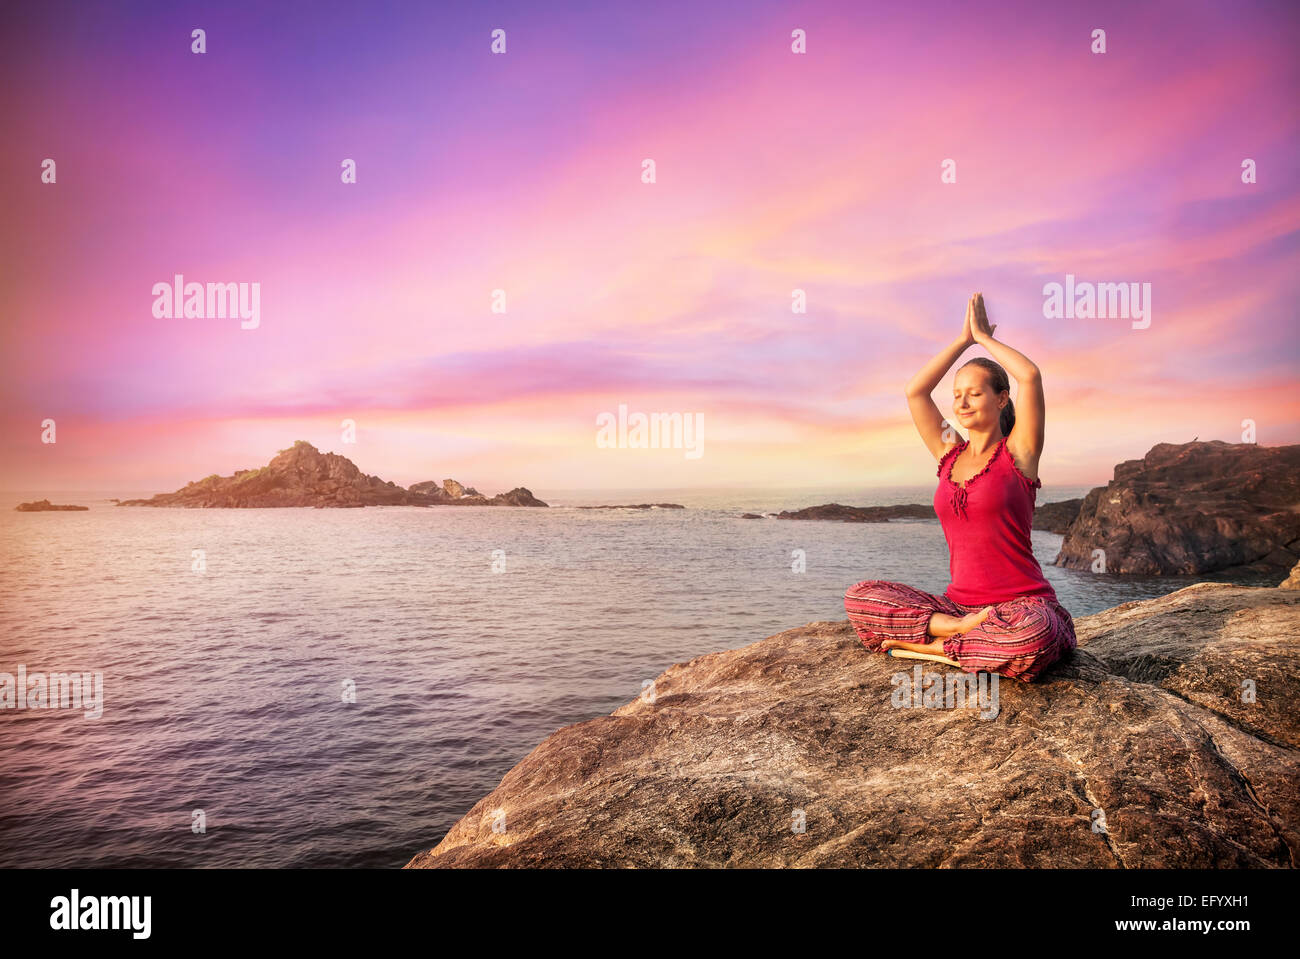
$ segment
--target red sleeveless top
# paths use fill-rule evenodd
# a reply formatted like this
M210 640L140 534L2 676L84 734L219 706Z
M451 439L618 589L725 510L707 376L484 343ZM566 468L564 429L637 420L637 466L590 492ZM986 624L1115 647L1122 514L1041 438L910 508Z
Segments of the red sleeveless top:
M1031 549L1030 534L1036 494L1042 479L1029 480L1014 463L1003 436L985 467L960 485L951 480L953 462L970 443L964 440L943 455L938 467L939 485L933 502L950 550L950 584L944 593L950 600L968 606L992 605L1022 596L1037 595L1057 601L1056 593L1044 577Z

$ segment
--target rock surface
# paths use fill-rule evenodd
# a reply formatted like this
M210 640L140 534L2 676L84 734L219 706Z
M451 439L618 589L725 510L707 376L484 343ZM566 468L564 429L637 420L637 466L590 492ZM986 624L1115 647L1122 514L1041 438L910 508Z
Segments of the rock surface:
M14 508L18 511L81 511L88 510L89 507L77 505L59 505L51 504L47 498L37 501L22 503Z
M1054 565L1072 569L1091 569L1096 549L1104 550L1106 573L1147 575L1196 574L1238 567L1284 572L1300 560L1300 445L1273 447L1212 441L1154 445L1144 458L1119 464L1109 485L1094 489L1085 497L1078 516L1069 527Z
M772 867L776 866L1029 867L1294 867L1300 845L1300 720L1293 705L1300 694L1300 591L1203 583L1075 620L1080 648L1032 684L1000 679L997 716L980 719L980 709L893 708L894 680L923 664L865 651L847 621L811 623L739 649L713 653L671 667L655 680L653 699L637 698L608 715L562 728L534 749L431 850L414 856L408 867ZM962 675L955 669L926 663L927 674ZM1255 702L1241 692L1248 681L1255 684ZM801 810L806 831L790 828Z
M468 505L547 506L522 486L488 499L448 479L444 488L422 482L408 489L361 472L348 458L334 453L322 453L309 443L299 440L290 448L279 451L267 466L253 470L238 470L230 477L210 476L173 493L159 494L147 499L130 499L117 502L118 506L172 506L196 508L244 508L299 507L338 508L389 505L435 506L440 505ZM460 490L461 495L450 495L450 488Z

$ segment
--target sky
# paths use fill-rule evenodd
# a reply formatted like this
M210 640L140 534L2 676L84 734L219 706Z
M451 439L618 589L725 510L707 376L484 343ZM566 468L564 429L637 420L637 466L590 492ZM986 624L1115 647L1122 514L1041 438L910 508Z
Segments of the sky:
M1300 268L1300 7L1290 3L677 2L604 3L49 3L7 6L1 15L0 208L0 489L171 491L194 479L258 466L300 438L398 484L453 477L489 495L505 489L933 484L935 462L911 424L905 383L960 333L968 295L982 290L997 335L1040 367L1047 407L1043 485L1100 484L1159 442L1242 441L1245 420L1262 446L1300 443ZM1149 327L1122 316L1046 316L1044 286L1078 282L1151 284ZM257 327L227 316L156 316L154 285L189 282L259 284ZM631 413L680 413L700 424L699 456L680 448L602 448L596 422L622 405ZM933 392L947 415L956 365L988 352L973 345ZM206 53L192 52L194 28L205 30Z

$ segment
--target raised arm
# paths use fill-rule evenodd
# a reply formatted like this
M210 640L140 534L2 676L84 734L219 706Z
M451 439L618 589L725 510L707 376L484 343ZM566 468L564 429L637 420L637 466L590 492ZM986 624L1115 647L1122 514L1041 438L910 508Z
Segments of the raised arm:
M932 399L932 392L964 351L975 342L973 328L974 322L975 296L968 301L962 334L928 362L907 384L905 394L914 423L923 441L936 460L940 460L946 451L960 439Z
M990 326L981 293L975 297L975 311L971 331L973 340L986 349L1017 383L1018 389L1015 404L1016 422L1006 445L1016 459L1031 466L1030 475L1036 475L1038 459L1042 451L1045 435L1045 404L1040 370L1031 360L1010 346L995 339L993 335L997 325Z

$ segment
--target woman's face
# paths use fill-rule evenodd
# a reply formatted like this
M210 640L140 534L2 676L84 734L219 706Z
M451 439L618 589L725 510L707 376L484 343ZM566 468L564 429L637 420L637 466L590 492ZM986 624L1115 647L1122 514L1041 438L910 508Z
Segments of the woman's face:
M999 425L1001 396L989 389L987 372L976 366L967 366L957 372L954 382L953 412L956 424L969 431L990 432Z

